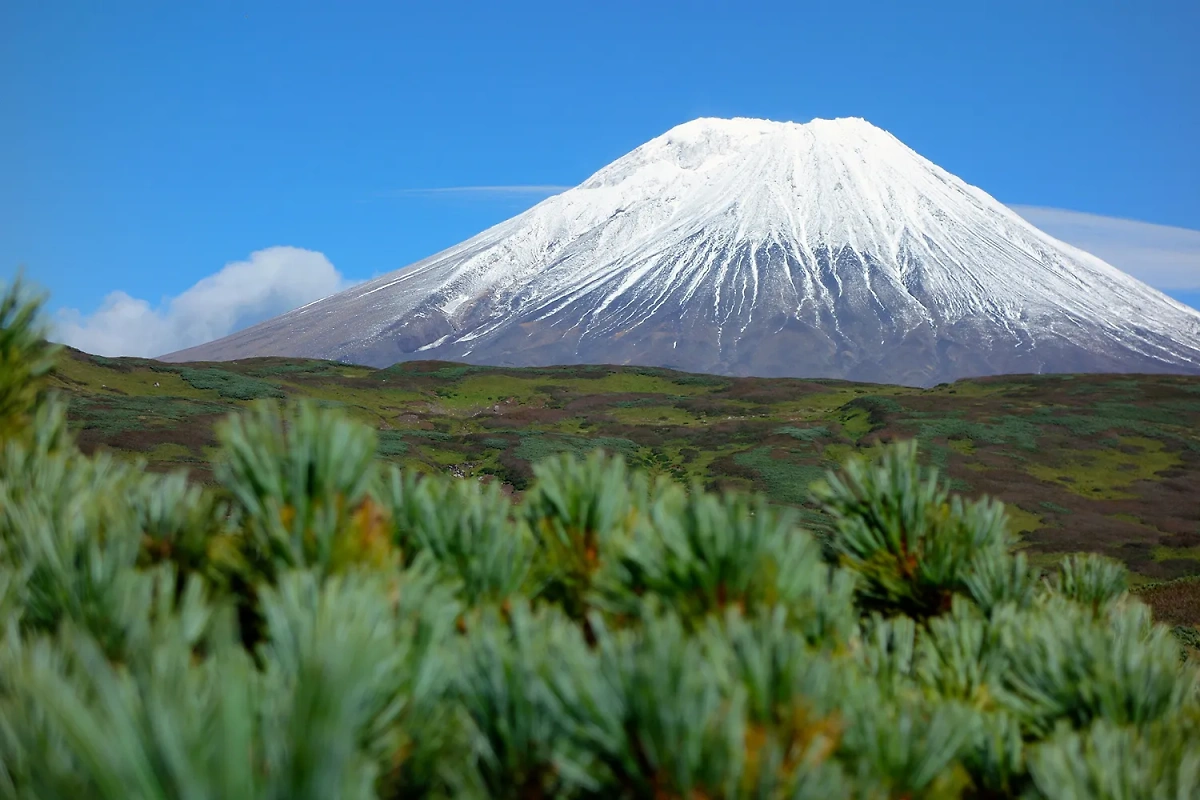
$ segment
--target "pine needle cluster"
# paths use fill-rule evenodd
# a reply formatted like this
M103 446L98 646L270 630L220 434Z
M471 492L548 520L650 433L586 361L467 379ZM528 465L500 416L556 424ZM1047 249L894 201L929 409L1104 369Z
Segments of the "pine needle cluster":
M546 460L519 501L474 481L407 474L376 459L374 430L329 409L301 403L254 405L220 427L215 488L145 471L142 464L80 454L67 430L64 403L41 389L54 355L38 325L38 303L15 286L0 303L0 796L44 800L159 798L597 798L794 800L852 798L1179 798L1200 796L1200 710L1194 666L1181 662L1176 641L1127 590L1123 567L1096 556L1071 557L1043 576L1016 551L1001 502L955 498L909 443L893 446L873 461L852 461L815 492L836 527L826 548L790 513L751 495L715 494L651 478L602 453Z

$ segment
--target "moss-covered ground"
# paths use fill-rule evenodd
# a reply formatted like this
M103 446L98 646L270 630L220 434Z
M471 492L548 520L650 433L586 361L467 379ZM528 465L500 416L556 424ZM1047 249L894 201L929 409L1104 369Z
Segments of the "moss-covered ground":
M1059 554L1087 549L1122 559L1148 587L1200 575L1200 379L1175 376L1013 376L963 381L926 390L819 380L726 378L633 367L490 368L438 362L409 362L382 371L330 362L257 359L229 363L176 365L136 359L103 359L69 350L53 380L70 394L72 420L85 451L101 447L142 455L154 469L186 468L205 481L215 421L256 398L307 396L341 407L379 429L381 454L411 468L500 481L518 493L530 481L530 463L558 451L584 452L599 445L641 466L684 482L761 491L777 502L801 506L816 528L823 521L808 504L808 486L845 458L895 439L919 438L925 458L948 474L958 492L1003 498L1032 560L1047 563ZM1186 609L1200 582L1183 580L1158 593Z

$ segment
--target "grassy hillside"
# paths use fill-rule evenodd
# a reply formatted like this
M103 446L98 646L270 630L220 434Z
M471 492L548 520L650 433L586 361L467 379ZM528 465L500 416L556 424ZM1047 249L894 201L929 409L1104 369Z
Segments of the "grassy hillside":
M383 455L410 468L501 481L519 492L531 478L530 463L552 453L604 447L636 465L715 488L757 488L775 501L805 508L808 486L849 455L894 439L919 438L926 460L945 470L958 492L995 495L1007 502L1034 563L1049 563L1066 551L1093 550L1123 560L1141 583L1176 581L1156 589L1184 620L1200 619L1192 576L1200 575L1200 379L1169 376L1023 376L964 381L927 390L831 381L732 379L637 367L487 368L420 361L377 370L329 362L257 359L232 363L172 365L137 359L104 359L69 351L52 380L71 395L71 418L86 452L101 447L140 454L156 469L186 468L205 480L215 420L252 399L307 395L344 408L378 428ZM806 508L809 525L823 527L819 512Z

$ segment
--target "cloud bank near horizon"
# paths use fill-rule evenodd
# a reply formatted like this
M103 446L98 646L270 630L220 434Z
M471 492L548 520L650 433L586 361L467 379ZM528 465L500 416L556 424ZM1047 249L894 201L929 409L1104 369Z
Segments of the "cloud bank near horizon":
M154 357L208 342L348 288L359 281L348 279L320 252L295 247L279 246L256 251L243 261L233 262L157 306L119 290L108 295L96 312L85 314L74 308L58 312L55 328L56 340L96 355ZM1186 303L1200 302L1200 231L1043 207L1015 205L1010 208L1049 235L1091 253L1144 282ZM568 188L545 185L485 186L414 190L410 192L469 195L506 194L550 194Z
M1014 205L1010 207L1023 218L1049 235L1094 255L1149 285L1169 294L1188 294L1200 291L1200 231L1066 210L1031 206Z
M246 260L229 263L173 298L168 298L158 306L120 290L108 294L97 311L86 315L76 309L61 309L54 320L54 339L94 355L156 357L217 339L349 287L355 282L347 280L322 253L297 247L275 246L253 252Z

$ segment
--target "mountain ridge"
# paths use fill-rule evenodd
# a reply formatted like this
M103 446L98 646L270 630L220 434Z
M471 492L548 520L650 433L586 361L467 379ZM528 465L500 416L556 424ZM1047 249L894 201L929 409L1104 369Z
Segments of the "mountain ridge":
M978 188L966 184L860 117L786 124L764 120L703 118L674 127L599 170L581 184L428 259L209 344L167 355L166 360L219 360L259 355L330 358L377 366L420 357L506 366L587 363L639 364L732 375L827 377L922 385L978 375L1021 372L1200 372L1200 315L1088 254L1046 235Z

